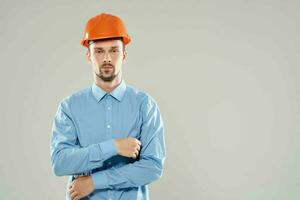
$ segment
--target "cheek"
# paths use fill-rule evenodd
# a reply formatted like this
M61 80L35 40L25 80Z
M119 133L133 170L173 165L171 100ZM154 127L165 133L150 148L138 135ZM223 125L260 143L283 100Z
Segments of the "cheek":
M93 71L98 72L100 71L100 68L99 70L100 66L97 61L92 61L92 65Z
M94 58L92 58L91 61L93 65L94 66L96 67L100 66L100 62L101 64L100 59Z
M119 57L115 59L115 65L117 66L118 64L118 66L122 65L122 57Z

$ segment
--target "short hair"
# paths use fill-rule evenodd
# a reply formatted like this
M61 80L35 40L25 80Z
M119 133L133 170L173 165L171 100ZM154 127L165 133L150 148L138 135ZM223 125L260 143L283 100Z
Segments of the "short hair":
M125 45L122 37L115 37L111 38L105 38L93 40L89 40L88 43L88 52L90 50L89 47L92 43L99 41L115 40L121 40L122 42L122 48L124 53L125 49Z

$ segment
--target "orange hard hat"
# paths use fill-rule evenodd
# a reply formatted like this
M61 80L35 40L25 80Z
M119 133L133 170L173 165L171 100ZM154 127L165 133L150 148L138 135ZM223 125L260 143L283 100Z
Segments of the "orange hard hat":
M81 44L86 47L88 47L90 39L91 40L95 40L100 39L111 38L122 37L123 41L125 45L129 43L131 39L126 30L125 26L123 22L119 17L106 13L102 13L100 14L95 16L88 20L87 24L86 25L84 33L84 37L81 41Z

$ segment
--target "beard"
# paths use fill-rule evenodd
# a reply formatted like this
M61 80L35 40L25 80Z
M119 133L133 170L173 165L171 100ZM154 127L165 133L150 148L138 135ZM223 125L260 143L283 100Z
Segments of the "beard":
M115 67L111 64L104 64L104 65L103 64L99 70L99 73L95 72L95 75L99 78L105 82L110 82L112 81L117 77L119 73L116 74L115 71ZM102 66L107 66L108 65L112 67L109 68L105 68Z

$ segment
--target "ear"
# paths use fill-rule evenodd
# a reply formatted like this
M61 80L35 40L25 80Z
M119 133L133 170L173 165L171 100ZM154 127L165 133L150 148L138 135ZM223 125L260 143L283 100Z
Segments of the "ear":
M123 54L123 62L126 62L128 55L127 51L124 51Z
M88 63L91 63L90 51L88 49L86 53L86 58Z

